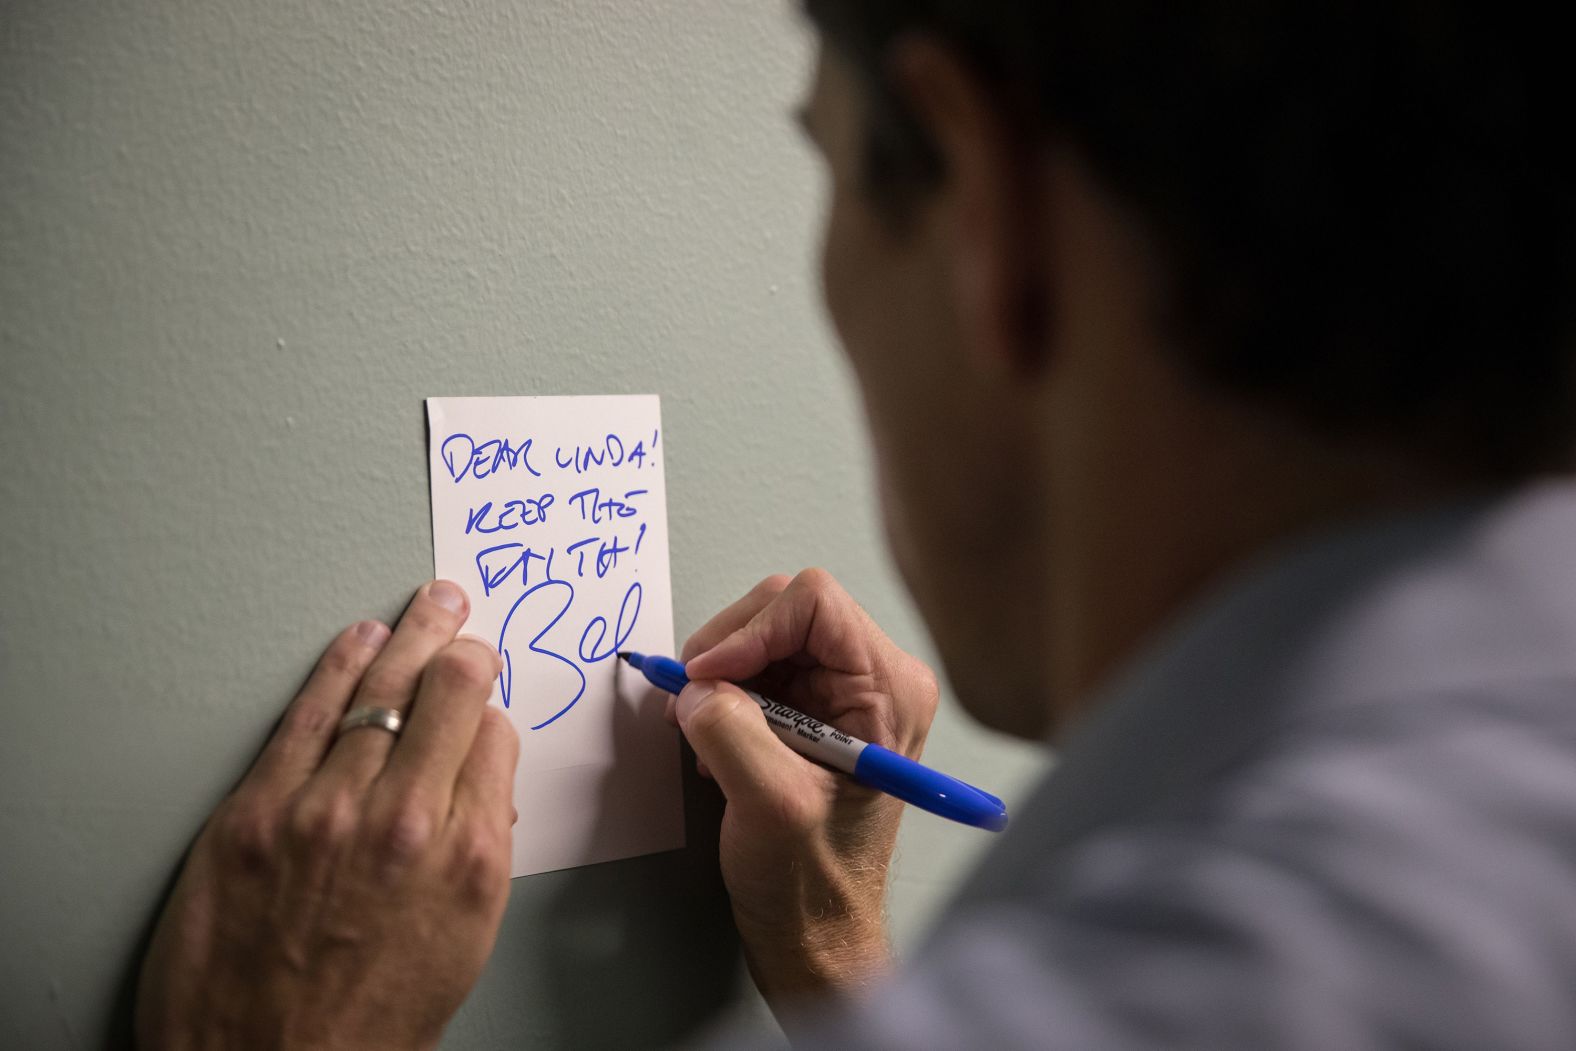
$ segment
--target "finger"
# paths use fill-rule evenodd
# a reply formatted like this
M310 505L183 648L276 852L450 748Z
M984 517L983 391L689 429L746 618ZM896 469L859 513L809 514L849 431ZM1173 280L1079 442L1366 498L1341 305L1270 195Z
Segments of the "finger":
M502 663L497 650L476 636L462 636L447 644L427 663L405 727L377 782L377 791L386 787L397 794L426 785L421 794L430 800L436 814L447 814L456 778L470 750Z
M678 697L677 711L680 726L701 764L722 790L730 805L773 815L780 819L785 808L790 810L813 802L815 795L806 778L815 768L791 751L770 729L759 706L743 691L729 683L704 680L691 682Z
M867 615L826 570L810 569L798 574L787 587L746 622L709 649L687 661L686 672L691 679L747 679L760 674L770 663L805 654L817 664L843 672L867 674L873 670L871 639L880 634Z
M745 624L788 586L792 579L785 574L777 574L764 579L742 597L731 604L712 618L686 640L679 658L685 661L711 648Z
M384 647L363 675L350 707L378 707L406 713L411 706L422 671L430 659L453 638L468 612L468 601L462 589L448 581L432 581L416 593ZM360 790L370 783L382 767L394 743L394 736L378 728L356 729L338 737L321 768L320 776L338 784Z
M333 742L335 730L363 673L389 638L389 628L376 621L363 621L342 631L325 650L308 679L283 716L280 723L242 783L242 787L282 797L296 790L321 764Z
M471 816L497 822L498 827L506 831L518 817L512 802L515 771L519 752L519 740L515 729L501 709L487 706L483 712L467 755L456 780L451 814Z

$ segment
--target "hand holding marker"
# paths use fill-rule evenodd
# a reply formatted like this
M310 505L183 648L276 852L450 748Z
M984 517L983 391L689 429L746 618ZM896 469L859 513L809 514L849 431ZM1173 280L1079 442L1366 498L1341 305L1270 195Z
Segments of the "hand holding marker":
M854 777L856 781L927 811L958 822L994 831L1005 829L1008 819L1002 799L924 766L882 746L863 742L789 707L744 690L764 711L768 724L780 739L800 755ZM618 656L643 674L652 685L676 695L689 683L682 662L666 657L623 651Z

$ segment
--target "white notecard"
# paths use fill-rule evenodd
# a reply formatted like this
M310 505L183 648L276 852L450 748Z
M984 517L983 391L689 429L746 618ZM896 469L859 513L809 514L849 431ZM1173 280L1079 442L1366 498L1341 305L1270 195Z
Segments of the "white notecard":
M504 707L522 741L513 799L520 816L514 831L512 875L517 876L677 848L684 844L678 735L665 721L659 696L615 656L623 649L662 654L674 653L660 402L656 395L631 396L431 398L427 400L435 572L464 586L472 601L465 630L496 645L505 662L492 702Z

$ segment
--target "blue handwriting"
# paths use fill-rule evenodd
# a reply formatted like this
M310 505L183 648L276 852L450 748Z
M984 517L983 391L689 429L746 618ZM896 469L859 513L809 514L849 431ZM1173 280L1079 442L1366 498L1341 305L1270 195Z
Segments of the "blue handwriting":
M547 508L553 504L555 499L552 493L545 493L537 499L512 499L505 501L502 507L495 512L493 501L488 501L467 511L465 534L476 532L486 534L512 530L545 522ZM491 524L488 524L488 515L492 515Z
M638 515L639 509L627 502L637 496L648 494L648 490L642 489L629 490L624 495L623 501L613 497L602 498L600 488L592 487L576 493L569 497L570 503L576 503L584 521L588 521L592 524L600 524L615 517L626 518Z
M540 472L530 465L529 456L532 440L528 439L517 445L506 439L492 439L478 443L467 433L455 433L446 438L440 448L440 454L454 482L458 483L468 476L478 480L505 469L511 470L523 466L532 476L541 477Z
M520 669L523 683L529 683L536 711L529 718L551 711L548 716L530 726L531 731L543 729L569 712L584 695L587 679L580 665L543 642L570 610L576 597L573 585L566 581L549 579L525 590L510 608L500 632L498 648L505 664L499 678L504 708L509 708L518 695L515 682L516 667ZM609 628L606 616L594 615L582 631L577 649L581 662L588 664L604 661L615 654L631 636L638 621L644 590L638 581L631 584L623 596L612 631L612 642L608 641ZM520 634L545 619L545 624L522 649L511 643L511 626ZM564 675L566 667L573 677Z

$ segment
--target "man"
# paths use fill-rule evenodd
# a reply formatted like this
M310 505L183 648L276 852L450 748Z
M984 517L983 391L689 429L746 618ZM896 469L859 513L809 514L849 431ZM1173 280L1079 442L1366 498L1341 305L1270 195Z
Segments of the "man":
M790 1030L812 1044L882 1047L1552 1048L1576 1045L1576 487L1560 479L1572 452L1572 190L1559 136L1531 118L1557 71L1532 46L1553 31L1499 5L811 0L823 47L802 121L826 160L831 189L823 260L826 300L866 401L890 542L964 706L990 726L1059 743L1063 760L912 960L892 974L880 916L899 807L795 756L729 681L749 680L855 734L917 756L937 702L936 682L822 572L769 578L694 634L684 652L692 682L670 712L727 798L720 857L753 975ZM394 630L364 622L335 640L257 763L203 831L161 925L140 989L139 1027L147 1045L431 1046L484 964L506 899L513 735L486 703L498 656L481 640L452 638L467 609L458 587L425 585ZM368 704L406 713L404 732L334 729L345 711Z

